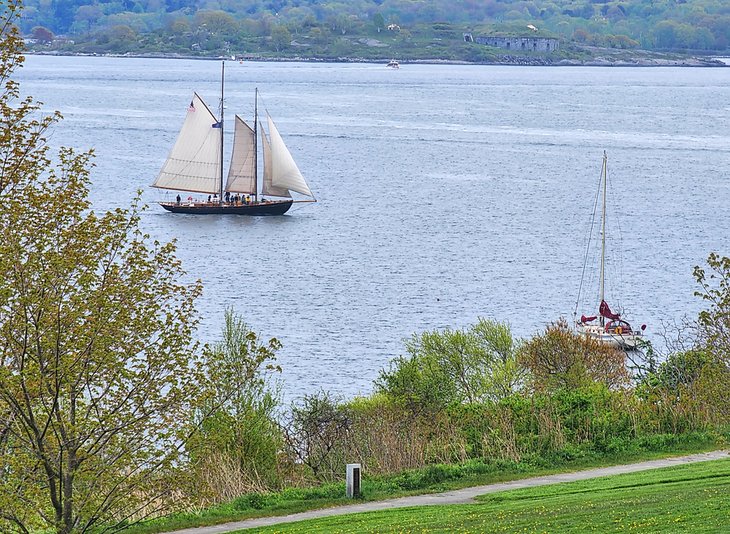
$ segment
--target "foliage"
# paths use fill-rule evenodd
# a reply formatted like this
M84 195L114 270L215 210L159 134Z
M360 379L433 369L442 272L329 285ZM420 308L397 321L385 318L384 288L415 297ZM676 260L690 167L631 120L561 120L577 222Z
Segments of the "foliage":
M523 376L516 359L516 343L507 324L483 319L479 319L478 323L466 329L431 331L413 336L405 345L409 356L396 358L388 370L382 370L376 384L379 391L397 400L415 413L432 413L453 404L472 403L503 398L517 390Z
M54 38L54 34L48 29L42 26L36 26L32 28L31 33L32 38L43 44L47 44L52 42Z
M653 405L656 417L666 426L678 432L688 429L702 428L707 425L725 424L730 418L730 407L727 401L730 396L730 259L711 252L707 261L709 270L698 266L694 268L693 274L701 289L695 293L710 305L700 313L696 325L697 333L690 336L692 348L679 350L669 355L654 373L648 375L637 391Z
M280 344L274 337L265 343L231 310L226 310L222 341L204 350L203 363L207 378L206 404L199 410L197 425L201 428L188 445L188 450L194 465L197 479L197 497L202 500L207 497L214 502L221 502L252 491L268 491L279 486L279 452L282 447L282 436L275 416L279 403L276 383L271 383L271 374L282 370L274 363Z
M318 393L304 396L299 402L292 405L290 418L283 425L284 434L289 453L299 462L308 467L316 480L330 481L342 478L343 466L347 463L344 446L352 428L352 420L348 409L330 394L323 391Z
M659 366L655 375L650 378L653 384L669 391L677 392L683 387L687 387L691 386L699 380L704 368L711 362L711 358L705 352L697 350L689 350L691 351L680 352L672 354L663 362Z
M284 50L289 47L291 40L291 35L289 31L285 26L281 25L277 25L272 29L271 34L272 42L274 47L277 52Z
M352 419L352 426L345 445L349 458L362 464L364 470L373 475L396 473L408 469L412 469L433 463L447 463L464 461L468 457L463 436L451 417L445 412L430 413L418 416L395 400L384 394L375 394L368 398L360 398L347 403L347 409Z
M654 412L653 418L662 422L663 427L678 432L706 427L710 425L721 425L730 420L730 407L726 401L730 396L730 369L705 350L696 349L673 353L658 368L655 374L647 376L637 389L637 394L643 396Z
M531 372L533 387L539 390L568 389L578 388L593 381L600 381L611 389L628 384L628 375L625 365L624 353L615 348L601 343L593 338L575 333L570 330L565 320L562 319L556 323L549 325L543 334L535 336L525 344L520 354L520 362Z
M569 0L527 0L517 3L507 0L494 0L489 2L428 0L409 2L402 0L352 0L346 3L315 0L282 0L274 2L198 0L104 0L93 4L86 0L53 1L43 0L26 0L27 9L22 22L24 33L30 33L33 27L42 26L59 35L72 34L75 45L57 45L83 52L94 48L89 37L108 33L113 26L124 25L144 34L138 41L146 40L149 52L202 51L234 53L282 54L289 46L284 29L297 36L298 52L309 57L337 57L336 49L350 57L384 58L397 56L403 59L429 53L441 59L479 57L486 47L476 45L463 47L463 33L484 30L518 36L533 35L561 37L564 49L571 39L582 44L619 49L723 51L730 47L730 9L720 0L690 0L679 2L632 0L612 0L576 3ZM377 39L376 47L359 45L361 39ZM170 31L184 23L190 27L189 32ZM106 41L103 50L110 51L114 43ZM128 43L125 51L136 51L135 45ZM266 40L253 40L253 36L265 36Z
M710 308L700 312L698 320L701 338L700 342L711 355L726 366L730 367L730 258L711 253L707 261L709 272L698 266L694 268L694 276L701 289L695 293L708 304Z
M169 506L180 483L180 450L188 435L191 403L197 396L200 379L191 338L196 322L193 304L201 285L181 283L183 274L173 244L151 243L139 228L140 209L135 202L130 208L96 215L88 201L90 154L61 148L56 165L51 164L44 138L47 130L61 115L42 116L38 105L30 97L19 101L19 86L10 76L22 62L21 43L12 24L18 14L18 3L12 0L2 8L0 79L4 85L0 99L0 369L0 530L21 531L49 528L63 533L100 528L111 530Z

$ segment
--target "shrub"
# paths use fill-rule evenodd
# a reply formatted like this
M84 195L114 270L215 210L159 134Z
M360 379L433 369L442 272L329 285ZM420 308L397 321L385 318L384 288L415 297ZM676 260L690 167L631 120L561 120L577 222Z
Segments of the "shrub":
M563 319L548 326L543 334L536 336L523 345L518 361L531 372L533 389L540 391L552 391L562 389L576 389L594 382L600 382L613 389L628 384L629 378L625 363L625 356L623 352L589 337L578 334L570 330L566 321Z

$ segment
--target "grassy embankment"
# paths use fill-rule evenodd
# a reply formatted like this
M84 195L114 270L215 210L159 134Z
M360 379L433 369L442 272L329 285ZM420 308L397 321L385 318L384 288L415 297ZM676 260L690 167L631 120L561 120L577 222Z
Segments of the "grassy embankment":
M565 533L614 532L718 533L730 531L730 459L727 459L583 481L504 492L480 497L479 504L423 507L340 516L244 531L254 533L311 533L458 532L462 533L553 532Z
M486 462L474 460L461 465L436 465L391 476L374 478L364 477L362 487L362 502L374 501L403 496L439 492L460 488L521 479L536 476L607 466L713 450L724 446L727 437L698 433L678 436L654 436L647 441L637 440L633 448L610 454L600 454L588 451L572 457L556 454L549 457L533 457L519 462L507 461ZM175 515L136 525L126 531L135 534L148 534L198 526L210 525L256 517L285 515L309 510L349 504L353 501L344 497L344 483L333 483L310 488L289 488L276 493L244 495L231 502L199 511Z

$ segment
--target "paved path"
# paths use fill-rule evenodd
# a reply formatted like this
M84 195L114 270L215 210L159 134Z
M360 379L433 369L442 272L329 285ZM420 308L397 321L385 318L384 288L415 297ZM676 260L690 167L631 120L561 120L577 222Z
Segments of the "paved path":
M441 493L406 497L388 500L363 503L309 511L285 516L270 517L251 519L212 526L192 528L176 531L175 534L218 534L242 529L266 526L324 517L371 511L386 510L397 508L430 505L463 504L474 502L474 497L485 494L515 489L582 480L605 476L635 472L690 463L721 459L730 457L730 451L716 451L708 453L704 453L687 456L648 461L625 465L620 465L581 471L529 478L520 480L473 487Z

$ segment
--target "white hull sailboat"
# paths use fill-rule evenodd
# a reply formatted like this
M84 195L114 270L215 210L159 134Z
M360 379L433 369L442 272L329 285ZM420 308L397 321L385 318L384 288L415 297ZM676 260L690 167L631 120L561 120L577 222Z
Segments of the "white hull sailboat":
M606 301L605 288L606 240L606 204L607 182L607 156L604 150L602 167L599 185L599 193L602 197L601 226L601 250L599 280L598 315L592 316L582 315L575 323L576 330L582 334L595 339L602 343L614 346L620 349L629 351L639 349L643 340L643 331L647 325L642 325L640 330L633 329L629 322L623 319L620 314L612 311ZM576 317L581 297L580 289L575 312ZM585 260L587 264L589 252L587 248ZM581 280L581 290L583 285L583 280Z
M224 84L225 64L223 61L221 75L220 119L216 117L198 94L194 93L178 138L152 187L177 191L176 201L159 203L162 207L170 212L194 214L282 215L287 212L294 202L316 202L312 193L270 116L266 111L268 137L258 117L258 88L255 95L253 128L236 114L232 155L226 179L224 182L223 156L224 138ZM263 154L262 177L258 177L258 130ZM293 200L291 191L307 196L310 200ZM194 194L203 194L203 199L197 199Z

